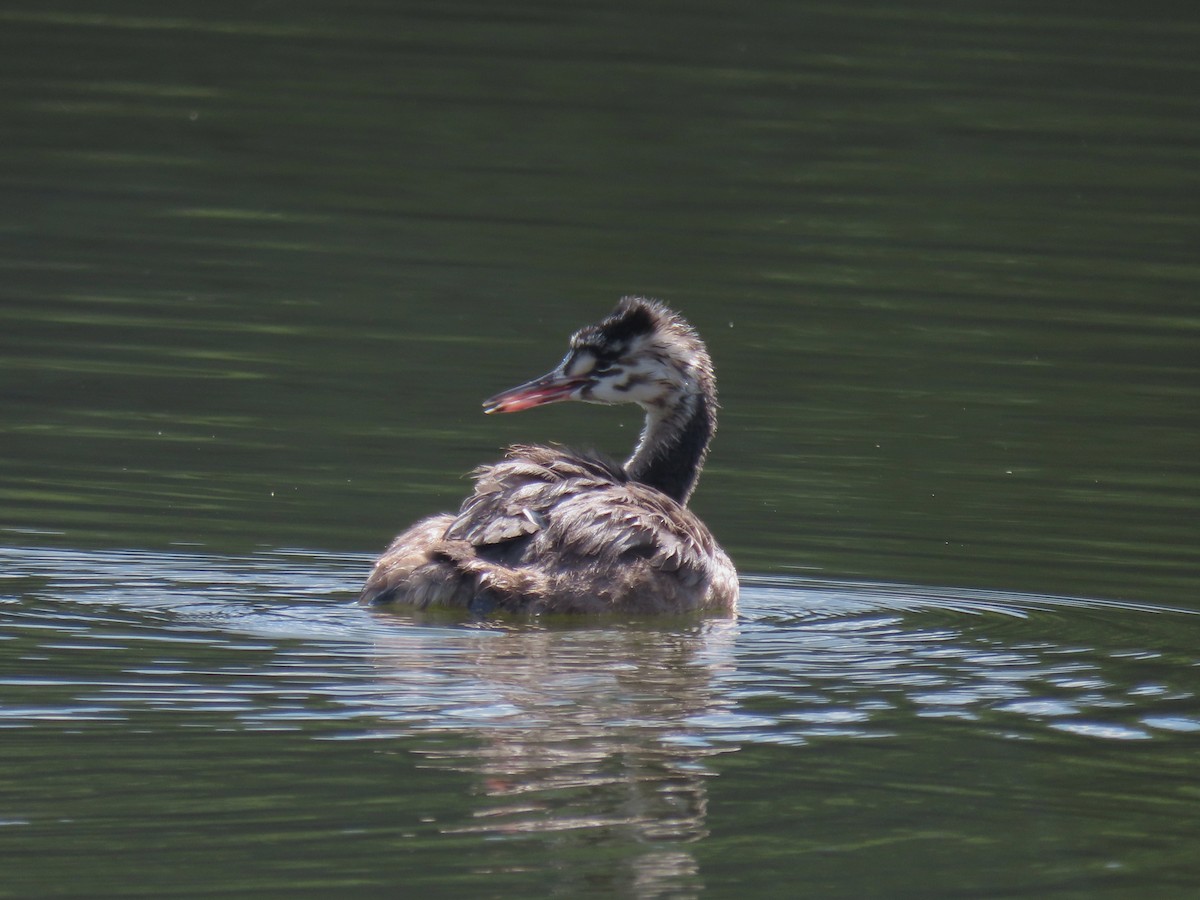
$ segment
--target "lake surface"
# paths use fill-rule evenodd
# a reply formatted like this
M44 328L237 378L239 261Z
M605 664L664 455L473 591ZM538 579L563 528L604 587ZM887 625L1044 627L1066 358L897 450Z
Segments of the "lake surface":
M0 18L0 896L439 896L1192 897L1200 881L1200 222L1200 13L1188 6L974 4L506 4L141 3L7 4ZM551 367L573 329L603 316L623 293L655 295L683 311L710 343L722 395L721 427L694 504L743 572L743 609L736 621L497 623L413 618L352 605L374 555L407 522L460 502L467 472L514 440L558 440L625 454L639 427L633 411L571 405L485 419L479 401Z

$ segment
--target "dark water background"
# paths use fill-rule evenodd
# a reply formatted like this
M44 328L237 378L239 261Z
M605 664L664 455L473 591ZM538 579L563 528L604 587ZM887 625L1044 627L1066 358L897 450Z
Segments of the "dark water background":
M0 4L0 896L447 896L1188 897L1200 883L1200 595L1200 15L1191 4L690 4L148 3ZM746 575L738 622L494 628L375 615L349 605L374 553L406 522L459 502L466 472L512 440L562 440L624 454L638 427L632 411L568 406L484 419L480 400L555 363L569 333L633 291L680 307L709 341L721 380L722 426L694 504Z

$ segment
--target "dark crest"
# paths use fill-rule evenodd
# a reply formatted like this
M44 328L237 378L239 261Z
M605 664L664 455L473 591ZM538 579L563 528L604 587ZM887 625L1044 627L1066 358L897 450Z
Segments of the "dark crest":
M641 297L629 296L621 299L613 313L597 324L585 327L575 334L572 340L572 347L576 349L587 349L602 355L605 351L621 353L634 338L652 333L659 328L664 317L671 314L656 301Z

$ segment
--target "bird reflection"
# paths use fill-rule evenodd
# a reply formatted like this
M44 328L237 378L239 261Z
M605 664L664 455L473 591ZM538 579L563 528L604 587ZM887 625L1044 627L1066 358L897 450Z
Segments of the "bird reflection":
M692 722L730 703L714 690L716 680L731 669L735 621L711 620L684 628L622 627L459 632L471 646L447 655L444 629L388 629L378 634L377 663L383 679L395 679L388 692L411 712L415 702L436 732L454 732L470 740L424 746L416 751L438 765L476 775L475 803L470 820L447 824L443 831L545 839L554 845L545 865L560 868L565 886L602 877L623 894L640 897L689 896L700 888L696 863L686 846L706 835L708 758L733 748L712 745ZM633 852L595 855L599 844ZM443 653L430 652L429 641L441 641ZM573 847L589 853L570 854Z

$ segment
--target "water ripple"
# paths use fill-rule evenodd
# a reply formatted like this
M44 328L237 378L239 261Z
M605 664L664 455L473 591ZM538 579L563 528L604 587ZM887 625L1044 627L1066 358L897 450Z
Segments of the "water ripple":
M671 630L625 622L556 629L424 621L363 611L348 602L365 560L289 549L244 558L124 551L97 553L39 549L2 549L5 593L0 612L16 666L0 677L0 689L26 697L36 691L46 702L4 704L4 725L139 717L149 711L199 714L244 728L296 726L339 729L339 736L377 737L382 732L539 733L539 740L571 742L583 734L650 732L660 745L716 748L753 742L790 744L896 735L920 719L958 720L1016 738L1055 731L1093 740L1141 740L1200 731L1193 680L1200 618L1186 611L1123 602L806 579L746 579L743 613L737 622L695 622Z

